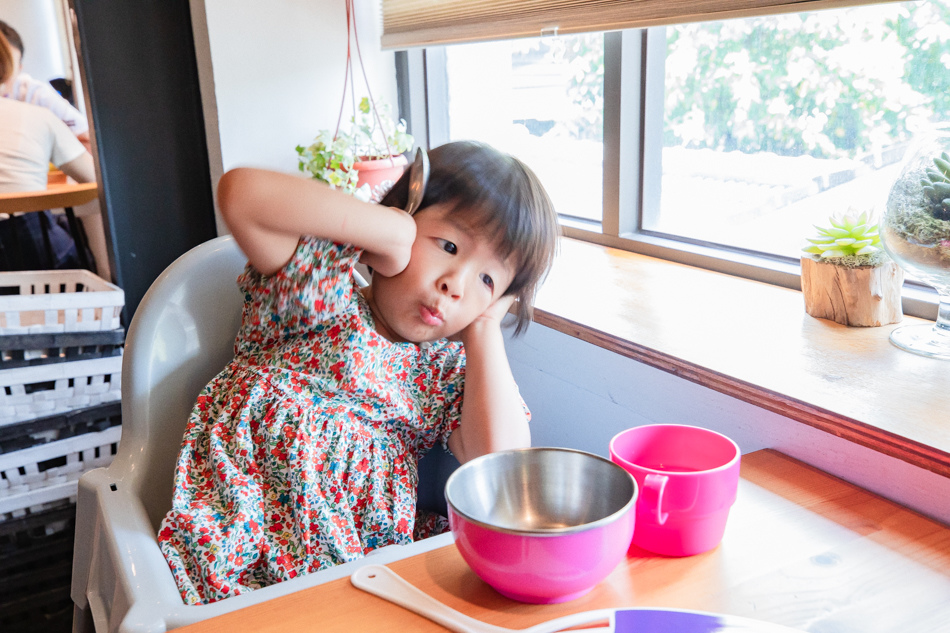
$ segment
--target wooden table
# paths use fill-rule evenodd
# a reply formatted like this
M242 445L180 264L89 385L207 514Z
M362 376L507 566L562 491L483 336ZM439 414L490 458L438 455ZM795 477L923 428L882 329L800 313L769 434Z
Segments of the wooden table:
M11 214L61 208L71 208L91 201L97 198L98 193L97 184L93 183L50 183L46 190L24 192L0 193L0 213Z
M452 545L394 562L388 566L433 597L470 616L504 627L521 628L570 613L608 607L656 607L696 609L750 617L817 632L862 633L910 631L932 633L950 631L950 528L771 450L762 450L743 456L739 498L731 513L724 540L716 550L698 556L675 559L634 551L589 595L561 605L525 605L503 598L474 575ZM340 579L177 630L183 633L210 633L336 631L445 631L438 625L351 586L348 579Z

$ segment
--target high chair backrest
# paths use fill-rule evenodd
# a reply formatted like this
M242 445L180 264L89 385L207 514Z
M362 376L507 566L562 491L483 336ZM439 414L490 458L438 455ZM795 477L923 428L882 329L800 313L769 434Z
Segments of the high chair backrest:
M137 309L126 338L122 378L122 435L117 454L109 467L90 470L79 480L71 594L74 605L73 633L139 633L163 631L214 617L347 576L362 562L356 561L306 575L207 605L184 605L155 536L160 523L170 506L175 463L186 424L199 391L232 359L235 336L239 329L243 300L235 282L247 261L231 237L220 237L196 247L171 264L153 284ZM420 462L419 504L432 510L444 505L443 489L455 458L438 448ZM377 550L372 559L382 564L398 558L401 545Z
M119 451L112 468L124 472L123 482L140 497L155 529L170 506L175 463L186 423L199 391L233 358L235 337L240 325L243 297L235 283L247 260L231 236L211 240L193 249L174 262L153 284L139 305L126 337L122 378L123 431Z

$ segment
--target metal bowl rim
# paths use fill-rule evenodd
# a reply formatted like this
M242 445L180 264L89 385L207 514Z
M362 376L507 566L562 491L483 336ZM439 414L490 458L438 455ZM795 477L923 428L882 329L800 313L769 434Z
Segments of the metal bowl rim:
M530 447L519 449L513 449L486 454L472 460L463 465L450 475L445 485L445 497L450 510L470 523L493 532L522 536L530 536L553 537L579 533L602 527L615 522L634 509L639 495L639 487L635 478L618 464L599 455L575 449L556 447ZM559 528L523 529L501 527L474 518L459 509L453 502L449 494L450 487L453 481L465 467L471 464L509 454L525 452L556 452L575 453L604 462L624 473L631 480L633 491L630 499L623 507L611 514L595 521L575 526Z

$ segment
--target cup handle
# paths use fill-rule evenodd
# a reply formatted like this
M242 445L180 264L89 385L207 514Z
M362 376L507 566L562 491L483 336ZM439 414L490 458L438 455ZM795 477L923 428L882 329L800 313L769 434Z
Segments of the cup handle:
M668 513L664 512L662 508L663 496L669 476L650 473L645 476L642 494L642 499L653 519L660 525L664 525L668 518Z

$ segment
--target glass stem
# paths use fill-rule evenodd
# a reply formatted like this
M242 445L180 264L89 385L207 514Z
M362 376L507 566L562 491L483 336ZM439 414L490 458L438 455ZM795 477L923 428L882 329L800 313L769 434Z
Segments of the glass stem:
M950 294L944 293L940 293L939 298L938 313L934 329L939 332L948 337L950 337Z

